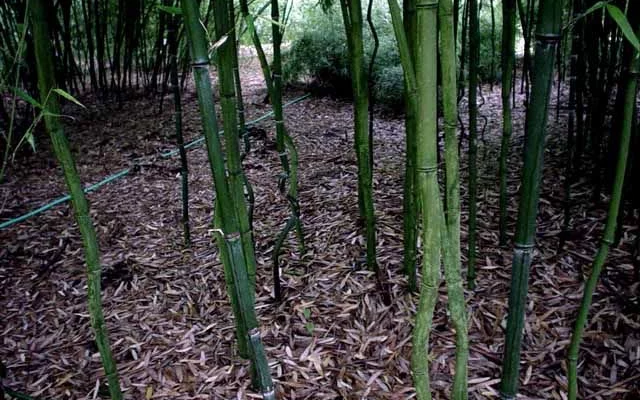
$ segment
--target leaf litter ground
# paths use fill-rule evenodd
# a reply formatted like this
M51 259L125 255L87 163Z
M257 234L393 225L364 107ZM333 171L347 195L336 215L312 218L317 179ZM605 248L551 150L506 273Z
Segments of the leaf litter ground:
M405 399L414 397L410 373L411 331L417 296L407 294L402 270L402 219L403 124L402 117L378 113L375 125L375 197L378 226L378 262L384 269L393 303L385 305L372 273L362 268L363 239L357 224L356 174L350 103L326 97L309 99L286 109L287 124L300 152L300 195L308 252L301 257L292 234L281 257L285 300L279 305L272 300L271 256L276 235L289 215L286 202L276 189L280 169L273 141L274 127L270 119L258 125L267 135L258 135L244 164L256 193L255 234L258 265L257 304L266 348L281 399ZM193 244L190 250L182 247L179 159L158 157L159 152L174 148L171 98L165 98L163 114L158 114L158 102L131 95L121 107L84 98L88 110L67 109L76 119L66 124L82 180L90 184L131 165L133 159L144 157L131 174L89 196L102 250L104 310L126 399L239 399L260 397L250 390L248 364L239 358L234 345L234 327L210 225L213 201L212 180L203 148L189 152L190 207ZM77 399L107 398L103 372L91 333L86 304L86 282L81 241L68 205L61 206L0 232L0 281L1 359L7 369L6 386L38 398ZM576 182L571 236L564 250L557 251L562 215L566 112L561 110L559 123L551 116L536 252L531 274L522 362L522 399L566 399L565 357L583 283L602 230L606 201L596 208L590 206L591 188L585 181ZM501 125L499 89L484 88L485 103L480 112L487 118L480 155L478 290L467 294L470 322L470 398L498 398L499 380L512 250L497 247L498 198L496 174ZM622 242L610 255L606 271L596 293L581 353L580 387L586 399L640 399L640 323L637 280L633 281L632 248L638 229L637 215L625 216ZM65 192L60 170L42 136L37 154L18 160L0 191L2 220L24 213ZM435 398L448 399L454 358L454 336L446 312L446 292L442 285L432 333L430 374ZM518 95L510 168L510 232L515 222L525 113ZM263 84L255 68L248 68L243 81L250 119L268 112ZM191 140L202 134L194 90L189 86L185 96L185 135ZM466 205L462 214L464 248L466 241ZM287 96L290 100L303 93L293 90Z

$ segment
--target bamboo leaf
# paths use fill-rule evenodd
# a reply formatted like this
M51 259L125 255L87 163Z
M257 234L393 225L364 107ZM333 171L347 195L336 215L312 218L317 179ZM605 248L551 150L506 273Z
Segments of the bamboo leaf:
M606 8L611 17L614 19L618 26L621 30L623 34L634 48L638 51L640 51L640 42L638 38L634 32L628 20L622 11L616 5L607 4Z
M51 90L56 93L62 97L82 107L82 108L86 108L85 106L69 93L63 90L58 88L55 88Z
M593 13L597 11L605 8L609 2L609 0L605 1L600 1L596 2L593 6L588 9L583 13L578 15L573 19L569 22L568 26L571 27L577 23L580 19L584 18Z
M285 27L285 25L278 21L276 21L268 17L265 17L261 15L257 15L257 18L264 20L272 24L279 26L284 29Z
M36 152L35 141L32 130L29 130L25 135L25 139L29 144L34 152Z
M47 116L52 117L59 118L63 117L63 115L50 112L51 111L43 110L42 113L43 116Z
M227 41L228 37L228 35L224 35L211 46L210 51L215 51L220 47Z
M583 13L581 17L584 17L594 12L607 6L608 1L598 1L598 2L588 9L588 10Z
M41 104L27 93L24 91L16 87L13 87L15 95L37 108L43 108Z
M155 6L161 11L165 12L169 14L176 15L182 15L182 11L179 7L175 7L160 5Z

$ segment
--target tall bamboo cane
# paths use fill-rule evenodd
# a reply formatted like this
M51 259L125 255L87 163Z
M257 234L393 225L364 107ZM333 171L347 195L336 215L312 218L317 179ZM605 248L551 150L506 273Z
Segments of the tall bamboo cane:
M445 147L445 222L443 226L443 261L445 278L448 294L448 305L456 334L456 366L452 392L452 399L457 400L467 399L468 395L467 383L469 350L467 312L461 273L460 230L460 193L459 170L458 139L456 133L458 113L457 106L456 57L456 44L453 17L454 9L452 0L439 0L438 18L440 34L440 62L442 78L442 101L444 117Z
M283 171L279 184L280 191L285 195L291 211L291 215L285 226L277 236L273 252L274 295L277 301L281 300L279 257L281 248L290 230L295 229L301 255L306 252L303 229L298 198L298 154L293 140L287 132L284 119L283 105L281 44L283 33L283 29L279 21L280 17L279 5L277 0L271 0L273 59L272 66L269 65L254 23L254 19L249 10L247 0L240 0L240 8L250 33L254 46L256 50L272 105L276 127L276 147Z
M478 8L478 0L468 0L469 16L469 78L468 101L469 126L468 147L468 168L469 172L468 193L468 208L469 212L468 227L468 276L467 274L468 285L470 289L475 288L476 268L477 217L477 181L478 177L477 166L477 130L478 108L477 100L478 82L478 74L480 58L480 42Z
M507 171L510 142L513 128L512 123L512 112L511 97L515 59L516 15L516 9L517 5L516 0L502 0L502 50L501 54L502 84L501 88L503 117L502 135L499 164L499 177L500 187L499 191L500 195L499 200L499 244L504 247L507 242L507 228L508 206L507 181Z
M273 90L273 80L267 58L261 43L261 41L256 28L253 15L252 15L249 10L248 0L239 0L240 10L245 22L258 56L259 63L261 67L267 88L267 91L270 97Z
M188 248L191 243L190 233L189 212L189 198L188 175L189 174L187 157L184 145L184 139L182 129L182 113L180 89L179 85L177 60L178 54L178 31L177 33L178 20L176 16L170 16L171 19L168 32L169 40L170 76L174 105L174 112L176 139L179 151L181 166L180 174L181 178L182 214L182 220L185 244Z
M58 99L52 91L55 87L54 60L49 35L47 14L45 8L46 0L31 0L30 14L37 67L38 83L41 100L47 112L44 116L45 126L51 139L55 155L63 170L65 181L70 193L76 219L82 238L87 268L88 305L91 325L94 331L95 339L102 361L112 400L119 400L123 398L121 391L116 364L112 354L108 338L108 334L102 309L101 294L101 270L99 248L94 226L91 219L88 205L68 142L58 116L61 112Z
M254 305L255 269L251 270L249 264L255 261L250 231L244 231L248 224L246 205L242 191L243 184L241 177L239 147L235 115L233 69L230 47L223 44L218 48L219 72L225 121L225 146L228 170L225 164L224 155L218 133L218 125L213 102L213 92L209 74L208 46L205 33L199 17L199 10L195 0L182 0L181 5L191 49L193 61L194 76L210 166L214 180L218 221L222 263L226 263L225 274L231 272L233 285L234 293L229 293L233 303L237 302L236 318L240 320L245 331L237 334L246 336L255 377L254 381L267 399L274 399L275 395L268 365L262 344ZM220 42L229 26L228 20L229 14L226 1L220 1L215 3L216 9L216 33Z
M234 67L234 48L228 35L232 28L227 0L214 2L214 13L216 40L220 43L217 52L220 100L223 118L226 163L228 171L228 177L229 187L239 224L241 239L245 254L251 288L255 287L255 279L256 265L252 233L245 197L246 178L240 161L239 134L237 118L236 95L233 71ZM250 295L254 296L253 289Z
M463 287L460 272L460 241L459 237L460 217L458 153L456 131L457 109L457 95L455 61L455 42L453 38L453 24L452 5L449 1L442 0L438 3L432 3L418 11L419 15L426 10L434 14L437 7L441 31L441 61L443 65L443 100L445 119L446 204L447 218L443 217L435 164L435 136L436 120L430 118L430 124L419 123L417 132L422 140L418 148L419 160L425 160L434 167L430 168L424 161L419 166L420 188L428 188L419 192L421 199L427 199L433 207L425 210L423 237L425 260L421 295L414 332L414 350L412 354L412 368L418 399L430 398L428 374L428 339L435 303L437 299L437 285L441 250L443 254L446 281L449 293L449 306L456 331L456 369L452 393L453 399L467 399L467 376L468 342L466 314ZM415 70L405 30L402 25L400 9L395 0L388 0L405 79L408 113L421 107L430 111L425 115L435 118L436 105L434 97L435 84L432 80L434 71L426 71L416 64ZM421 30L436 17L423 15L418 19ZM424 138L434 147L425 154ZM423 60L427 51L416 55L415 61ZM419 81L415 71L424 75ZM434 64L430 62L425 66L435 68ZM425 45L424 40L418 40L418 44ZM423 84L418 91L418 81ZM437 35L432 32L427 38Z
M373 196L373 173L372 168L373 164L371 148L373 144L369 138L368 125L368 106L369 102L367 81L365 74L365 66L362 11L361 0L340 0L344 24L347 37L354 103L354 125L355 147L358 169L358 196L360 216L364 221L365 229L367 266L376 272L378 279L381 279L381 272L376 261L376 247L375 214Z
M615 175L606 223L601 243L593 263L591 273L585 285L582 301L578 313L568 353L568 383L570 400L576 400L578 391L577 368L579 349L593 296L610 247L614 240L618 215L620 207L629 150L629 146L634 116L636 112L636 95L640 70L640 55L636 50L632 59L626 86L623 124L620 139ZM639 28L636 35L640 36Z
M560 32L562 17L562 2L554 0L541 0L539 8L533 74L533 86L526 118L526 137L524 151L524 162L522 174L521 195L519 205L512 270L506 338L501 386L504 397L508 399L516 398L519 371L520 353L525 314L525 306L528 289L528 280L535 242L536 220L543 161L548 106L553 76L556 47L561 37Z
M414 292L417 288L417 274L416 263L418 226L415 222L419 217L419 213L415 187L416 137L416 122L415 107L410 105L411 99L407 98L411 91L405 82L406 109L405 122L405 172L403 194L403 267L408 277L409 290ZM406 37L408 58L413 70L413 57L416 34L415 13L415 0L404 0L403 6L404 16L404 32Z
M290 222L286 224L279 236L280 246L274 246L273 254L274 260L274 287L279 290L274 290L276 299L281 300L281 294L279 288L279 263L278 258L283 240L291 229L295 228L298 240L300 254L306 253L303 228L300 213L300 208L298 198L298 154L292 138L288 133L285 125L283 107L283 92L281 44L284 30L280 24L280 12L278 0L271 0L273 59L271 70L272 74L272 90L270 94L276 126L276 146L284 174L282 178L284 182L281 186L281 192L285 193L284 186L288 186L285 194L291 210Z
M417 94L417 115L421 116L416 122L416 181L418 197L422 214L423 272L422 287L413 334L413 349L411 362L417 396L419 400L431 398L428 370L428 351L429 337L437 295L439 276L441 236L443 220L437 172L437 13L439 4L438 0L418 0L416 4L416 15L415 70Z

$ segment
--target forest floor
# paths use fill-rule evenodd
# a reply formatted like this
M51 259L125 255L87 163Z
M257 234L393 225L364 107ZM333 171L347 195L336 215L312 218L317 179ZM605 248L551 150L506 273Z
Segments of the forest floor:
M349 101L313 97L286 108L286 120L300 153L300 200L308 250L303 258L291 237L282 257L284 301L278 305L272 298L271 254L275 237L286 221L289 208L276 187L280 168L273 142L274 126L271 118L257 125L266 131L266 139L255 140L245 165L256 196L255 233L258 267L257 303L267 355L282 399L407 399L414 396L409 368L412 322L418 296L409 294L402 270L402 231L403 117L378 113L375 123L375 197L378 226L378 261L388 280L393 303L386 307L372 273L361 267L363 239L357 227L356 171ZM188 152L193 247L184 250L182 242L179 159L159 157L160 152L175 148L171 98L166 97L164 113L158 114L158 101L131 95L123 106L82 98L88 109L66 108L75 119L65 123L82 179L87 185L132 165L132 159L144 158L130 174L88 195L102 250L104 311L122 383L127 399L229 399L260 398L249 389L248 363L238 357L234 344L234 327L221 267L210 229L213 200L212 180L203 146ZM2 339L0 358L8 370L4 385L37 398L66 399L106 398L103 373L89 324L86 301L86 281L81 242L68 203L0 231L0 328ZM583 277L588 270L602 230L607 201L590 208L591 188L585 181L576 183L571 234L564 250L557 250L562 216L566 111L561 110L558 122L552 114L539 217L538 245L531 273L523 351L521 395L523 399L564 399L566 395L566 351L581 296ZM469 397L497 399L512 251L498 246L497 163L501 128L500 87L482 88L486 102L480 110L488 120L480 152L478 289L467 294L470 323ZM632 244L637 231L637 216L625 216L622 243L612 250L594 301L581 353L580 388L585 399L640 399L640 310L629 305L638 297L639 283L633 283ZM0 189L1 221L20 215L66 192L64 182L44 136L38 138L38 153L18 160ZM430 373L435 399L447 399L454 363L454 336L446 309L446 290L442 284L432 332ZM523 137L524 109L518 95L510 168L510 233L515 222ZM255 68L243 74L249 120L268 112L263 82ZM191 140L202 134L193 86L184 94L185 134ZM466 246L466 202L462 214L464 250ZM292 89L287 100L305 94Z

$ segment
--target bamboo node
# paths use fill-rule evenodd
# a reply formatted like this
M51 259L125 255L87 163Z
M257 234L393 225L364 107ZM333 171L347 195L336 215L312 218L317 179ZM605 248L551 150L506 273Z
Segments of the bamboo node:
M208 68L209 64L209 60L207 59L203 59L201 60L197 60L195 61L191 64L192 68Z
M425 290L436 290L437 288L437 286L436 285L432 285L428 283L424 282L421 282L421 288Z
M445 121L443 125L445 129L457 129L457 123L446 122Z
M218 228L214 229L209 230L210 233L217 233L224 237L225 235L223 230Z
M224 235L225 240L228 242L232 242L240 240L241 236L239 232L234 232L232 233L231 233Z
M416 4L416 10L422 9L427 10L431 9L435 9L439 7L439 3L436 1L437 2L428 3L424 3Z
M420 167L416 168L418 172L427 174L436 172L437 170L437 166L430 166L426 167Z
M283 151L278 153L278 156L281 157L286 157L288 154L287 150L285 150Z
M614 240L610 238L606 237L603 237L601 241L605 244L609 246L613 246L614 242Z
M559 43L562 37L560 34L550 33L536 33L535 37L537 41L548 43Z
M229 171L228 174L229 176L238 177L236 176L241 176L243 173L244 172L240 169L233 171Z
M514 248L517 250L524 250L522 251L532 250L535 246L535 244L527 244L515 243Z
M284 125L284 120L276 120L275 123L277 125Z
M251 329L248 334L250 339L256 340L254 339L260 339L261 335L259 328L256 327Z

